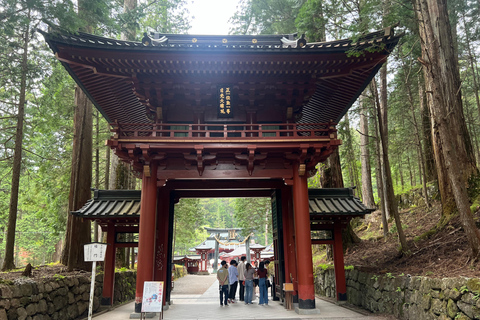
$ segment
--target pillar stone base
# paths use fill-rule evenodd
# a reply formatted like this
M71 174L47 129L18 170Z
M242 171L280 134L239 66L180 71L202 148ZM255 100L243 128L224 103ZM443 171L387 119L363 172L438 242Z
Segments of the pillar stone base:
M101 305L104 306L110 306L112 305L112 301L111 297L102 297L101 300Z
M295 308L295 312L300 315L309 315L320 314L320 310L315 308L316 309L303 309L296 307Z

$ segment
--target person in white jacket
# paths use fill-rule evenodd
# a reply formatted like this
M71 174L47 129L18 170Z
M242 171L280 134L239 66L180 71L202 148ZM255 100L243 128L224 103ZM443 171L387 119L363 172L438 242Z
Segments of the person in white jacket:
M245 285L244 283L245 279L245 275L244 275L246 267L245 264L246 257L243 256L239 259L241 260L237 267L238 272L239 288L239 299L240 301L244 301L245 289Z

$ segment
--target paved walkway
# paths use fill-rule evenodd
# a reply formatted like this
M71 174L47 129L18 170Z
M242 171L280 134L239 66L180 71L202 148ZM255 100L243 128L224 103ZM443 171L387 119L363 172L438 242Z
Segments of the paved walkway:
M293 311L288 311L277 301L269 301L268 306L262 306L258 305L258 298L255 300L253 305L246 305L242 302L231 304L227 307L219 305L219 299L218 284L215 275L204 276L196 275L189 275L176 281L174 290L172 292L172 304L168 310L164 311L163 319L170 320L245 319L292 319L343 320L347 319L356 320L378 320L395 319L390 317L385 317L369 314L364 311L357 312L345 307L340 306L320 299L316 299L316 306L321 312L315 315L299 315ZM102 314L93 318L96 320L127 320L134 309L134 303L132 302ZM158 315L152 319L159 319ZM207 286L209 287L204 291Z

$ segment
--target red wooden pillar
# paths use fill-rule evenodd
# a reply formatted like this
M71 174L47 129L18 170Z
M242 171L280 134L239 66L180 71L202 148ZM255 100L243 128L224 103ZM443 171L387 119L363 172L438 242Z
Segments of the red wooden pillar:
M296 269L296 265L294 227L293 210L292 201L292 197L291 186L286 187L282 188L282 214L284 238L284 246L285 268L285 283L293 283L295 291L292 293L293 297L293 302L298 304L298 282Z
M157 163L152 163L149 167L145 165L142 180L141 205L141 210L139 228L138 253L137 266L136 292L135 297L135 312L140 313L142 304L144 281L153 281L154 259L156 216L157 188Z
M299 176L299 164L294 165L293 180L293 197L294 201L296 252L297 262L298 288L298 295L299 311L307 309L315 309L315 301L314 282L312 258L310 223L307 177L305 174Z
M105 254L104 275L102 296L101 303L103 305L113 305L114 282L115 270L115 255L116 251L115 240L115 226L113 222L108 222L107 227L107 246Z
M169 224L170 189L166 187L161 187L158 194L157 213L157 218L155 240L155 258L154 281L164 281L164 288L167 288L167 281L171 281L171 275L168 274L168 268ZM167 296L165 293L163 296L163 305L165 305Z
M347 299L346 282L344 264L343 248L341 226L341 221L334 221L334 244L333 253L335 276L337 297L337 301L346 301Z

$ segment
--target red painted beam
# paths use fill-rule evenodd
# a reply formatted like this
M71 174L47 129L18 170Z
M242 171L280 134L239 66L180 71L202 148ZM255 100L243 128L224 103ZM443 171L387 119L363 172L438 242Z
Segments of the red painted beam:
M173 179L240 179L264 178L283 179L292 179L292 169L261 169L257 167L253 170L252 175L249 175L246 169L244 170L204 170L202 176L200 176L197 170L178 170L174 169L170 170L158 170L158 179ZM233 183L230 188L234 188Z
M178 179L172 179L167 181L167 186L172 189L176 190L189 189L187 190L196 189L211 190L215 189L219 189L223 190L227 189L231 190L248 189L256 188L261 189L267 188L271 189L275 189L282 188L285 184L283 179L252 179L220 180L213 180L198 178L196 179L190 179L186 180Z
M256 197L270 197L272 192L271 190L190 190L192 191L184 190L179 191L175 191L175 196L179 198L223 198Z
M125 248L138 247L138 243L136 242L133 242L129 243L117 243L116 246L118 248Z
M312 244L316 245L320 245L327 244L333 245L335 244L334 240L316 240L312 239Z

